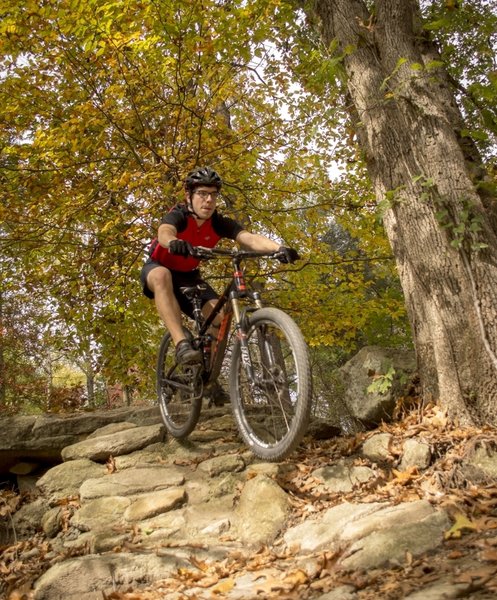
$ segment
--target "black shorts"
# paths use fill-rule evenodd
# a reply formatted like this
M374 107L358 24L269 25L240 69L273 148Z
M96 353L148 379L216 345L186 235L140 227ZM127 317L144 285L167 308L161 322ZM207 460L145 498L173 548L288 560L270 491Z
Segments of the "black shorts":
M210 300L216 300L219 296L211 286L205 281L201 277L199 269L187 272L174 271L170 271L172 276L174 293L177 299L183 313L193 319L193 303L181 293L179 288L182 287L202 284L206 288L200 295L202 301L202 306ZM147 286L146 281L148 274L152 269L162 266L160 263L153 261L147 261L144 265L141 271L140 278L144 294L149 298L154 299L154 294Z

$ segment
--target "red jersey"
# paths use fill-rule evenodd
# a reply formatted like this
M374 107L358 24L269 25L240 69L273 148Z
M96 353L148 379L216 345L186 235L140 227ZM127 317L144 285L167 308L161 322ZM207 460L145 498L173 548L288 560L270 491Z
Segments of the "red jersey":
M220 215L216 210L211 217L199 226L193 216L184 204L179 204L172 208L162 219L162 224L172 224L177 229L177 238L188 241L194 246L201 246L212 248L223 238L227 238L235 240L237 236L244 228L233 219ZM198 267L200 260L191 256L185 257L172 254L158 243L158 239L154 239L150 248L150 259L161 264L171 270L185 272L194 270Z

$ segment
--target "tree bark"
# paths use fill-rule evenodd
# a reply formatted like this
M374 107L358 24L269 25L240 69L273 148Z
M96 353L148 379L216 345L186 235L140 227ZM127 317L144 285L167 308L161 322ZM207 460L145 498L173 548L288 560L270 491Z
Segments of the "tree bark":
M497 232L496 198L480 197L476 184L482 172L480 159L469 139L461 137L463 121L446 73L433 59L439 59L437 50L421 27L419 4L416 0L377 0L371 13L363 0L316 0L314 9L320 21L322 38L327 45L336 37L342 49L349 48L344 60L348 92L352 101L356 130L378 201L390 200L383 221L395 256L411 322L424 398L437 400L453 419L468 424L497 423Z

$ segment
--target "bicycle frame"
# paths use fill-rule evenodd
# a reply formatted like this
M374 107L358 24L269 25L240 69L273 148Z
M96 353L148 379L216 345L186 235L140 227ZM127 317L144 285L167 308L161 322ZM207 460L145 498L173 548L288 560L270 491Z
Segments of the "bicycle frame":
M197 336L201 339L205 336L215 319L221 312L226 305L227 307L219 327L214 350L209 368L206 373L205 381L215 380L219 375L225 354L231 323L234 317L236 331L243 343L244 329L243 322L246 311L255 310L263 306L258 292L252 292L247 290L241 263L243 257L232 257L233 272L232 277L209 315L199 328L197 320ZM253 308L240 309L238 299L251 295L254 304Z

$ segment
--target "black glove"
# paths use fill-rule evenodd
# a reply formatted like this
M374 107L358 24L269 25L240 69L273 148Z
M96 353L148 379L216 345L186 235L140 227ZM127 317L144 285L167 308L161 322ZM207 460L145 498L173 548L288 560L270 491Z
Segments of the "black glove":
M279 246L281 247L277 250L282 254L279 258L280 262L285 263L292 263L300 259L300 255L298 253L295 249L283 246Z
M179 239L174 239L169 242L168 250L171 254L178 255L186 257L192 255L193 247L188 241Z

